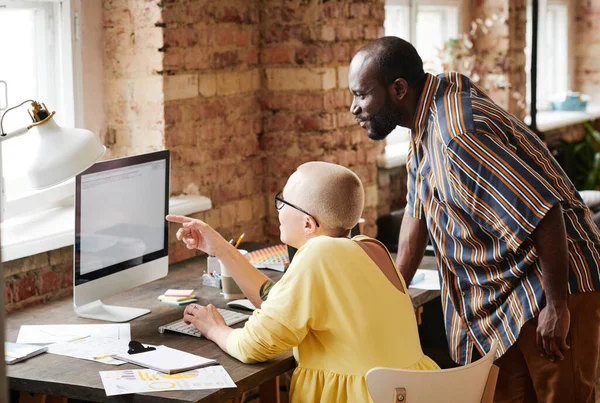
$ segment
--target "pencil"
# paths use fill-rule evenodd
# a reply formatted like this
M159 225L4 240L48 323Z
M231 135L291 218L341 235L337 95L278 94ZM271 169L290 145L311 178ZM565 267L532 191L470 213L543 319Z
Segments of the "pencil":
M237 249L238 247L245 235L245 233L241 234L236 243L234 247Z

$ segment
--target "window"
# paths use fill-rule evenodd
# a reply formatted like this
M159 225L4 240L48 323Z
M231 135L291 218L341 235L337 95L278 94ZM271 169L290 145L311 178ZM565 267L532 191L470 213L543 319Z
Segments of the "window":
M75 123L70 13L70 0L24 1L12 1L0 0L0 80L7 84L0 87L0 114L4 113L7 107L13 107L28 99L32 99L44 103L52 111L56 111L55 119L60 126L74 127ZM7 213L9 217L16 206L22 212L24 200L35 200L37 206L48 202L54 192L35 192L35 197L31 197L32 191L28 189L25 174L27 167L27 135L2 143L2 159L7 201ZM21 128L31 123L27 104L8 113L3 122L4 130L8 132Z
M446 41L459 36L460 12L460 0L386 0L385 11L384 31L386 36L396 36L411 42L415 47L423 60L425 70L434 73L442 73L439 64L438 51ZM387 145L392 146L392 150L398 149L395 145L408 142L410 138L410 130L398 126L387 138Z
M537 106L539 110L546 110L550 107L549 103L553 97L569 91L568 75L568 24L569 20L568 9L568 0L548 0L540 2L538 31L537 96ZM527 41L525 50L526 56L527 86L527 103L531 103L531 69L532 25L532 8L530 0L528 5L527 16Z

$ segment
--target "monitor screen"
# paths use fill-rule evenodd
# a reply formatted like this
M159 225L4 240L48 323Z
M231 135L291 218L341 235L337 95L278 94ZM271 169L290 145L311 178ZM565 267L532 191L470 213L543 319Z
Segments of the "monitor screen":
M75 285L97 279L168 255L168 224L164 218L168 213L169 181L169 151L160 151L152 153L98 163L76 177L76 231L75 254Z

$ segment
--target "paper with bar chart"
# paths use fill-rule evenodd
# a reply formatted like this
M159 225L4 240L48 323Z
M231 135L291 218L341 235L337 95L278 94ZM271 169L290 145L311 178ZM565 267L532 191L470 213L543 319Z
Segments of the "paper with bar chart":
M98 362L111 365L121 365L126 363L111 356L115 354L126 354L129 349L129 338L125 339L104 338L96 337L90 337L64 343L57 343L49 345L48 351L53 354L61 355Z
M147 369L139 370L100 371L100 375L105 389L106 395L110 396L126 394L163 391L184 390L218 389L225 388L236 388L235 384L225 369L221 366L212 366L186 372L170 375L152 370Z

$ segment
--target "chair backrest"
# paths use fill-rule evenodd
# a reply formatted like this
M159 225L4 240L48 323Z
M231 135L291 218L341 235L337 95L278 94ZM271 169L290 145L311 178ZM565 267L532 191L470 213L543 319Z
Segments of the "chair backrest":
M479 403L484 402L492 396L495 388L497 373L497 367L493 366L493 362L499 342L494 340L490 350L486 355L477 361L463 367L441 370L410 370L387 368L380 367L371 369L366 376L366 381L369 392L374 403L428 403L433 402L456 403Z

